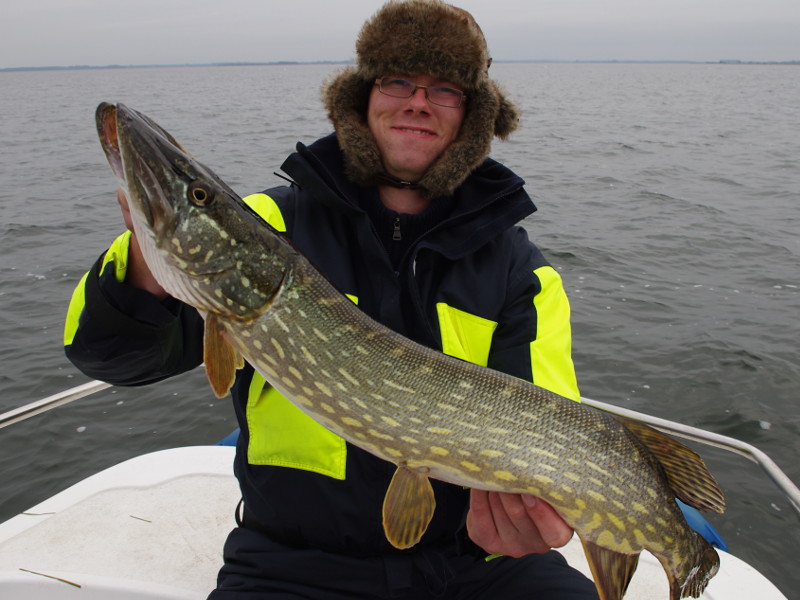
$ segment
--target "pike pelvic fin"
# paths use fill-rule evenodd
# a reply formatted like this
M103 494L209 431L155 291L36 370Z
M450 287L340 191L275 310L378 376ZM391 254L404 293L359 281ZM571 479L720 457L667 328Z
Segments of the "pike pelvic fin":
M624 554L604 548L580 537L586 557L596 585L600 600L621 600L638 565L639 554Z
M214 313L208 313L205 319L204 342L204 360L207 377L214 393L219 398L224 397L234 382L236 370L244 366L244 361L241 355L233 348L224 335L224 330Z
M723 513L725 509L725 495L699 455L683 444L663 433L643 423L622 417L616 415L616 418L648 448L663 467L670 486L677 497L687 504L700 510Z
M426 474L411 469L405 466L399 466L392 479L386 494L383 505L383 527L388 541L395 547L399 549L404 549L412 547L419 541L426 531L433 516L436 504L433 489L429 479Z

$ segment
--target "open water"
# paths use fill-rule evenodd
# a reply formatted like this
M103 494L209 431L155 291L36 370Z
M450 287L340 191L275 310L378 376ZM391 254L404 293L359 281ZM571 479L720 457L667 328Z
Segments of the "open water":
M491 71L524 109L523 127L506 143L496 143L492 154L523 176L540 209L525 225L562 274L572 301L575 358L583 395L742 439L765 450L796 483L800 478L800 69L788 66L653 64L499 64ZM298 140L309 142L330 131L319 98L319 85L337 66L210 67L0 73L0 413L87 381L63 356L62 323L73 285L121 229L113 179L96 138L92 112L99 101L123 102L152 116L237 190L246 194L280 182L273 174ZM215 443L235 427L229 400L214 400L200 371L148 388L107 390L0 431L0 519L6 519L88 475L134 455L172 446ZM790 598L800 598L800 517L756 465L722 450L697 446L729 495L728 514L710 518L735 554L762 570Z

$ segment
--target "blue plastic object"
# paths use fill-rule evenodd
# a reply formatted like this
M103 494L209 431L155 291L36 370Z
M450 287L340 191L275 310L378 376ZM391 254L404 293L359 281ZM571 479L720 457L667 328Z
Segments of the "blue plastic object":
M719 534L701 514L698 510L677 499L676 500L689 526L702 536L709 543L724 551L728 550L727 544Z
M235 446L239 437L240 429L238 428L232 432L224 438L215 445L224 446Z

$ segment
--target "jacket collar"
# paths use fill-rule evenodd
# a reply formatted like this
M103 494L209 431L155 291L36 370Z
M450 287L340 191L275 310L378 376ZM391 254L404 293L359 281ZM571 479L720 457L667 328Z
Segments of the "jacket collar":
M421 240L420 247L434 248L448 258L454 259L466 255L490 241L502 232L536 211L535 205L523 187L524 181L505 166L491 159L486 159L455 192L451 215L436 226ZM288 157L281 168L301 187L313 193L319 200L332 208L347 214L364 214L358 203L359 187L344 176L344 159L335 134L330 134L308 146L298 143L296 152Z

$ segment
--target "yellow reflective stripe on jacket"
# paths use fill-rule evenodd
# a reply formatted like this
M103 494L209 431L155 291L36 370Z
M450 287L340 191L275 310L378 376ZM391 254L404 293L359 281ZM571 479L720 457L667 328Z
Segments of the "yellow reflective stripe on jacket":
M343 480L346 475L346 443L344 439L328 430L309 417L268 384L260 374L255 371L249 387L246 414L249 437L247 453L249 464L279 466L301 469ZM286 232L286 225L280 209L271 197L262 193L248 195L243 199L246 204L275 229L281 232ZM347 294L348 298L357 304L357 297Z
M104 256L100 272L104 271L109 263L113 263L116 280L120 282L124 281L126 275L131 232L127 231L116 238L109 248ZM71 346L78 329L80 316L85 306L85 284L88 275L88 271L81 279L73 292L65 320L64 337L64 346Z
M560 276L551 266L543 266L533 272L540 280L542 291L534 297L533 302L537 316L537 337L530 345L531 361L534 381L536 385L573 400L581 401L571 355L571 334L569 305Z
M279 232L286 232L286 227L283 216L279 208L273 199L265 193L255 193L242 198L244 202L263 219Z
M282 466L310 471L343 480L346 474L346 443L344 439L328 430L309 417L268 384L258 372L254 373L248 392L246 415L249 433L248 464ZM358 297L347 294L348 298L358 305Z
M498 323L452 307L445 303L437 303L436 307L439 321L443 352L451 356L483 366L487 366L493 335Z
M346 473L346 444L344 440L317 423L297 408L267 383L259 373L255 372L250 385L246 412L249 435L248 460L249 464L281 466L305 470L343 480Z

